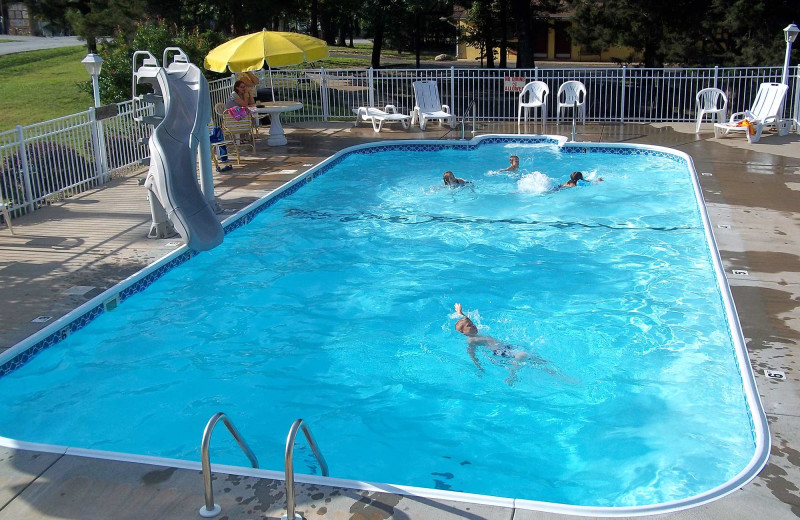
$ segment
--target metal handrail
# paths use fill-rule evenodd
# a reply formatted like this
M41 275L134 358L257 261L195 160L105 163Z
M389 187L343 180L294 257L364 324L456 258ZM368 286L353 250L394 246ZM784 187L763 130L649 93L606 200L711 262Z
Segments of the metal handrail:
M297 432L301 427L311 449L320 465L321 472L323 476L328 476L328 466L317 445L310 431L302 419L297 419L292 425L287 437L285 453L285 464L286 506L287 514L281 519L295 520L299 519L302 520L302 516L295 514L294 476L293 467L293 450Z
M199 514L207 519L218 515L221 510L220 506L214 503L211 476L211 472L209 452L209 448L212 432L217 423L222 420L225 425L244 453L248 458L253 468L258 468L258 462L256 457L234 425L223 412L218 412L208 421L203 434L201 446L201 460L204 485L204 491L205 505L200 509Z
M465 119L472 109L473 117L473 131L472 129L473 136L475 135L476 117L475 109L476 103L476 99L473 98L465 111L462 115L461 120L461 140L465 140Z

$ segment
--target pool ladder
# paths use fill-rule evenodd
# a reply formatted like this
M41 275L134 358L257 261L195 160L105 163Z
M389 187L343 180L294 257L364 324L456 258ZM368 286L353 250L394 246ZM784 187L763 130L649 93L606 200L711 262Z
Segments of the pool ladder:
M466 140L465 135L465 120L468 115L472 110L472 134L474 138L476 131L476 99L472 99L466 110L462 115L461 120L461 136L460 140Z
M210 442L214 427L221 420L249 460L253 468L258 468L258 460L243 438L225 413L219 411L208 422L204 430L201 446L201 461L204 485L204 506L200 508L199 513L203 518L210 518L219 514L221 510L220 505L214 503L209 450ZM313 437L310 430L302 419L297 419L291 426L286 442L285 453L286 514L281 520L302 520L302 516L295 513L294 474L293 469L293 453L295 441L298 430L302 429L307 441L319 464L323 476L328 476L328 466Z

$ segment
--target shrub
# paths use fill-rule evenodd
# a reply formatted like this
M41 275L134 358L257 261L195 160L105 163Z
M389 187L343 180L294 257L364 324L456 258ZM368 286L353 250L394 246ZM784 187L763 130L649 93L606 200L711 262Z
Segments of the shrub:
M91 179L94 175L93 161L88 160L78 151L71 147L49 142L37 142L26 145L27 161L30 175L31 193L34 200L42 199L54 194L58 196L66 187ZM18 153L6 158L0 166L0 185L2 198L15 204L22 204L25 200L25 188L24 177L21 163Z
M203 61L208 52L225 41L225 37L217 32L209 31L200 32L197 28L189 30L159 20L153 21L147 20L137 24L134 36L130 40L119 30L112 40L106 41L98 52L104 61L99 81L101 94L103 103L121 102L131 99L132 63L133 53L138 50L148 50L160 61L165 47L180 47L187 55L191 61L202 68ZM219 79L223 75L202 69L208 80ZM80 90L92 93L91 81L79 83Z

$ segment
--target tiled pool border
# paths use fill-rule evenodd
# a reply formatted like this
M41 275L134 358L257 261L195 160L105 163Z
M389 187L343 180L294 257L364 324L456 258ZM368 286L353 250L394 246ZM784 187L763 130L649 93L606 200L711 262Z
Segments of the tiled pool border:
M690 169L714 266L720 284L731 331L735 331L733 339L751 414L751 421L756 441L756 452L748 465L730 481L704 493L684 500L654 505L616 508L571 506L518 499L511 499L399 486L390 486L395 493L489 504L502 504L524 509L577 515L616 516L648 515L688 509L715 500L736 490L754 478L768 461L770 442L765 414L758 395L736 312L710 225L692 160L683 152L659 146L618 143L588 143L566 142L566 138L557 136L483 135L468 141L390 141L357 145L340 151L294 179L244 208L223 222L225 235L251 222L259 214L342 162L348 155L376 153L382 151L436 151L452 149L473 150L485 144L549 144L558 146L559 151L566 153L606 153L620 155L644 155L669 159L684 164ZM0 378L22 366L39 353L63 340L70 334L84 327L102 313L145 289L170 270L199 254L184 245L114 286L0 355ZM185 461L29 443L0 437L0 445L29 449L134 462L142 462L173 467L195 468L200 465ZM357 489L380 489L385 485L335 479L327 480L312 476L298 476L297 481L342 486ZM276 472L251 470L230 467L232 473L281 479Z

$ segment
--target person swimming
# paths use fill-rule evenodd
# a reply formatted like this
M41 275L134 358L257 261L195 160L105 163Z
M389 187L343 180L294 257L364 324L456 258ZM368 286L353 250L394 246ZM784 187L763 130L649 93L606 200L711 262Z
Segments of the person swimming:
M574 171L570 176L570 180L563 184L556 187L553 191L557 191L561 189L574 187L578 186L578 181L591 182L600 182L604 180L601 176L594 181L588 180L584 178L583 174L579 171Z
M551 375L573 384L576 380L563 376L546 360L538 356L527 353L514 346L487 335L480 335L477 327L464 312L461 303L455 303L454 308L456 313L461 316L455 326L455 330L467 336L467 353L480 372L485 372L476 355L476 348L480 346L486 347L494 356L509 359L511 363L503 363L509 369L509 375L505 381L510 387L517 380L516 372L523 365L530 364Z
M452 171L446 171L443 175L443 181L446 186L455 187L464 186L472 182L459 178L455 177Z
M515 155L511 155L509 159L510 165L506 168L499 170L499 172L515 172L519 171L520 161L519 157Z
M532 358L531 355L516 348L512 345L502 342L490 336L480 335L477 327L472 321L464 312L460 303L455 303L454 308L457 313L462 316L455 325L455 330L463 334L467 337L467 352L476 367L482 372L485 372L476 355L476 348L480 346L486 347L494 356L510 359L512 364L508 367L509 371L509 375L505 382L511 387L516 379L516 374L521 362ZM545 361L539 358L533 358L538 363L545 363Z

